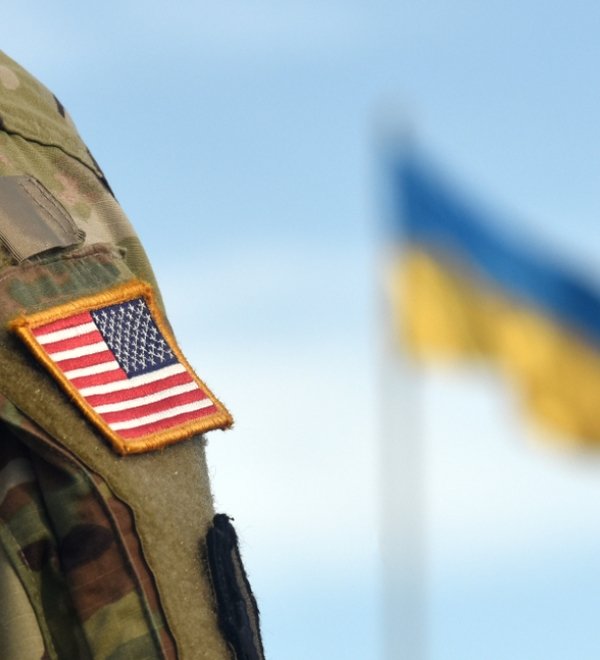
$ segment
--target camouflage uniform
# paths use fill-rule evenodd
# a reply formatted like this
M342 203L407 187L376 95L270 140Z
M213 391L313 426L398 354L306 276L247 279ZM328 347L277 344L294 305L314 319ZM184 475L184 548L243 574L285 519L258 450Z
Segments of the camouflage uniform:
M36 80L0 51L0 612L0 657L4 660L110 658L262 659L257 609L240 561L235 534L226 515L214 516L201 435L160 450L126 457L117 455L7 327L17 314L36 312L138 278L152 285L162 308L153 273L135 232L115 200L103 174L78 135L62 104ZM25 188L44 214L52 204L67 212L74 227L55 227L50 236L36 237L29 231L31 210L13 194L17 187Z

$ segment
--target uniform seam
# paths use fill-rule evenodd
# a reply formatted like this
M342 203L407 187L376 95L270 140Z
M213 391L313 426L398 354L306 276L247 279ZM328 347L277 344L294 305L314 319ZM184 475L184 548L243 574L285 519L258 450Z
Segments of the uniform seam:
M59 145L51 142L47 142L24 134L16 130L12 130L0 123L0 131L10 135L19 137L27 142L48 148L54 148L62 152L62 153L75 160L85 167L95 175L98 180L102 183L101 175L95 167L85 162L85 160L70 151L65 149Z
M121 259L122 258L118 251L112 250L108 247L103 246L83 254L64 254L57 258L46 261L38 262L29 262L8 267L0 276L0 283L8 279L18 271L33 269L50 263L71 260L83 260L89 257L93 257L101 255L110 256Z

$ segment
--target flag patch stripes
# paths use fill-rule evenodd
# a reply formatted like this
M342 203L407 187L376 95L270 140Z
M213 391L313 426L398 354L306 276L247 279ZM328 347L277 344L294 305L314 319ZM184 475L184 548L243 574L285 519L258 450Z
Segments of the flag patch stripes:
M63 387L74 399L84 413L108 438L120 453L140 452L158 448L197 433L230 426L232 422L229 413L192 371L170 334L154 302L150 287L136 282L93 297L88 297L70 304L18 319L12 326Z

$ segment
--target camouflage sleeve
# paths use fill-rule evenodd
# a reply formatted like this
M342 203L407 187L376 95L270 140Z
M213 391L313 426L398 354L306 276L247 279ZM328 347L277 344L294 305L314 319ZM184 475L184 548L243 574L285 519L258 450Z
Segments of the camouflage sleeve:
M44 656L45 646L38 621L26 591L20 579L17 571L3 547L4 544L0 536L0 610L3 614L0 618L0 657L7 658L21 658L25 660L39 660ZM18 473L18 465L8 465L0 476L0 495L7 490L8 485L14 482L18 474L13 474L13 469Z
M173 639L166 627L154 579L144 559L137 536L131 509L116 497L102 479L88 470L74 457L63 451L59 444L3 401L4 420L0 448L0 537L11 575L18 575L23 586L18 590L13 576L11 592L0 595L11 600L9 611L16 607L11 601L18 595L19 610L23 617L16 620L29 631L27 648L38 646L42 638L46 655L51 658L164 658L176 657ZM9 646L13 637L6 634L3 646ZM21 657L6 651L1 658ZM24 604L23 590L28 597L29 607Z
M205 443L196 421L220 404L195 379L173 341L156 281L141 244L61 103L36 80L0 51L0 594L1 612L11 612L0 621L0 657L7 660L40 657L80 660L86 658L163 658L260 660L263 656L257 608L242 567L236 537L226 517L215 517L205 461ZM96 406L63 385L84 367L95 350L90 342L50 354L30 327L31 346L15 333L16 323L43 315L51 341L59 345L81 333L78 325L82 302L107 297L107 292L126 288L134 280L152 290L152 318L164 319L164 324L144 326L168 344L169 365L188 398L175 411L184 421L166 434L162 392L151 391L150 413L138 419L120 415L118 424L107 410L120 410L121 401ZM141 453L120 456L104 427L112 424L126 440L136 425L155 427L160 449L152 452L141 442ZM123 376L144 393L155 378L134 371ZM85 360L59 370L68 350ZM108 343L114 338L110 332L100 337ZM22 646L16 653L13 646L20 638Z

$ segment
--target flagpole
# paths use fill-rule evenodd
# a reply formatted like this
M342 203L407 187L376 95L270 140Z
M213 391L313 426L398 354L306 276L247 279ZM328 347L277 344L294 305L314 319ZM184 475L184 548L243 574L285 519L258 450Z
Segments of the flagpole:
M419 370L404 350L400 349L399 338L393 328L389 297L380 295L380 320L381 336L380 363L380 536L382 559L382 609L384 660L423 660L427 657L426 556L426 500L425 447L422 424L422 401ZM388 256L383 266L387 273L390 259L398 256Z
M402 345L403 328L394 311L390 278L397 277L397 262L402 260L406 247L398 230L398 180L391 180L391 171L401 157L408 157L413 148L413 118L406 113L407 103L383 106L376 122L377 170L384 182L380 191L384 203L381 210L386 221L379 238L387 250L380 250L378 292L379 310L380 436L379 447L380 469L380 541L382 564L382 624L384 660L427 660L427 621L426 472L422 378L421 371Z

